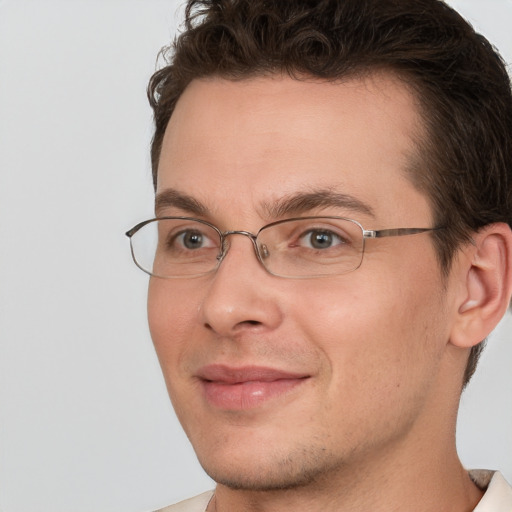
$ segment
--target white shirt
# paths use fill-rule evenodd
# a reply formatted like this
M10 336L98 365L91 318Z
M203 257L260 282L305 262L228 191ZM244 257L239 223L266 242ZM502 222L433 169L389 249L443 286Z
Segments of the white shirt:
M473 470L469 472L470 476L477 486L486 491L483 497L473 512L512 512L512 488L500 473L486 470ZM213 496L213 491L209 491L195 497L167 507L160 509L154 512L205 512L209 502Z

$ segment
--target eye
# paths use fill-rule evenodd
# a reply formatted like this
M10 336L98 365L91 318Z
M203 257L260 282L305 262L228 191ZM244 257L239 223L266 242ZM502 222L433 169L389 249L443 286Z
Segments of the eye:
M188 230L184 230L176 234L170 241L171 246L177 245L185 249L190 250L195 250L214 247L216 246L215 242L206 234L198 230L192 229Z
M301 235L299 241L300 245L317 250L329 249L329 248L347 243L341 236L331 231L323 229L312 229Z
M201 233L193 231L187 231L189 232L182 233L179 238L184 247L188 249L196 249L202 246L204 240L204 236Z

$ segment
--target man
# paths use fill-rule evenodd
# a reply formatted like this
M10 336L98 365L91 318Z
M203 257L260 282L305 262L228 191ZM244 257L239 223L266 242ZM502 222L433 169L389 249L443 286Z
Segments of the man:
M401 511L512 511L512 491L499 473L464 470L455 449L455 427L459 396L474 370L483 341L505 313L512 293L512 174L512 96L505 66L492 47L452 10L439 0L286 0L190 0L186 13L186 31L176 40L168 65L154 75L148 88L157 124L151 152L156 196L156 219L142 223L129 231L135 263L151 275L148 307L151 332L173 405L205 471L218 483L215 490L164 511Z

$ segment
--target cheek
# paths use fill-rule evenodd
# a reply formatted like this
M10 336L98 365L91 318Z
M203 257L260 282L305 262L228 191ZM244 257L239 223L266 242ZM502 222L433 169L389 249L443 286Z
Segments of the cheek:
M442 302L439 296L439 284L418 281L414 283L390 276L370 280L367 285L361 278L357 283L339 282L327 287L325 282L317 291L311 283L308 292L308 301L302 303L300 312L296 314L308 339L317 345L330 369L334 391L346 397L353 393L353 399L375 401L375 395L384 400L391 400L407 386L423 386L433 375L442 355L446 336L443 332Z
M161 280L152 278L150 282L148 293L148 318L151 335L155 349L162 371L170 399L177 415L182 422L188 417L195 414L194 410L186 406L190 403L191 398L197 394L197 390L190 387L190 382L187 376L185 363L194 349L193 341L196 337L197 312L199 303L195 294L188 289L183 289L182 283Z
M177 365L190 343L186 343L192 336L191 328L194 324L196 314L198 310L194 295L187 291L181 290L180 283L160 279L152 278L149 283L148 296L148 319L151 336L161 365L164 370L164 375L168 373L169 367Z

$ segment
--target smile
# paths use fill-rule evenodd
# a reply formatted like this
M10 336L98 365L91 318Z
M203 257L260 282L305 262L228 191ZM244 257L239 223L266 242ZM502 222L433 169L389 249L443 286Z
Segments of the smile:
M257 407L270 400L283 396L302 384L310 375L297 374L265 367L245 367L235 368L222 365L210 365L201 369L198 374L205 398L210 405L220 409L238 411L252 409Z

